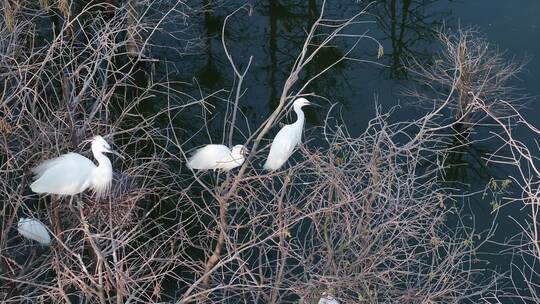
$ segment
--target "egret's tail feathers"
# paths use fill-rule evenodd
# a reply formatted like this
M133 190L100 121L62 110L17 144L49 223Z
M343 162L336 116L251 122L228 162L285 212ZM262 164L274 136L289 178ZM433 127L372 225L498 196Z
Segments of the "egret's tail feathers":
M41 183L39 179L38 179L30 185L31 190L35 193L43 193L47 192L45 188L44 188L42 183Z
M269 160L268 158L263 166L263 168L270 171L274 171L279 169L283 164L283 162L279 161L273 160L269 158Z
M211 146L209 145L202 148L196 150L187 161L187 167L193 170L201 170L208 169L208 161L205 162L209 157L208 153L207 153Z
M60 158L55 158L44 162L38 166L33 168L32 171L34 175L33 177L34 181L30 186L31 190L35 193L46 193L48 192L47 187L47 185L42 178L45 173L50 169L54 167L58 164L58 159Z
M193 158L190 158L186 165L187 165L187 167L191 169L196 170L204 169L204 165L201 159L191 157Z
M53 167L57 164L57 158L56 158L44 162L38 166L33 168L32 171L32 172L34 175L34 180L38 180L47 170Z
M44 173L50 169L59 165L65 164L66 160L73 160L71 159L76 158L83 157L75 153L68 153L52 159L50 159L45 161L39 165L33 168L32 167L32 172L34 175L34 180L37 180L36 181L42 177Z

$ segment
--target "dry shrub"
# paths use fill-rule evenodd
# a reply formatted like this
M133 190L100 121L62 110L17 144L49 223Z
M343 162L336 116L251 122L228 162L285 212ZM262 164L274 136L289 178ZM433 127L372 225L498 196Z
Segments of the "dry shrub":
M426 109L443 106L452 113L452 119L461 123L457 126L465 130L481 120L485 115L482 109L475 107L474 99L479 98L483 100L490 111L499 115L508 113L509 108L499 100L504 100L517 108L523 107L529 99L523 92L515 87L512 82L523 70L526 62L506 59L504 52L500 51L495 45L489 42L474 28L440 29L437 37L442 49L432 60L430 64L423 63L412 58L408 59L407 67L413 77L420 84L420 88L412 90L408 89L404 93L411 97L413 102Z
M494 228L480 232L460 221L460 210L450 203L457 198L440 177L445 168L441 165L451 149L447 131L462 120L462 116L447 124L439 122L439 113L456 107L455 103L443 102L414 122L390 124L387 115L378 113L360 137L349 136L346 126L327 120L324 127L313 134L323 140L318 150L303 146L289 166L275 173L259 171L260 159L266 155L265 138L283 116L294 97L303 95L310 82L342 61L349 60L354 48L372 37L350 34L351 26L362 24L366 9L348 19L327 19L323 4L319 18L314 23L284 85L278 105L269 118L246 139L252 150L243 167L230 173L196 173L178 169L186 156L184 135L174 124L174 118L184 107L200 103L194 98L180 98L168 83L160 83L150 74L147 86L137 85L133 80L153 41L142 34L156 32L169 14L181 12L180 1L151 26L143 16L134 19L127 7L114 8L102 3L80 9L70 6L71 16L44 45L36 43L35 24L49 15L36 15L34 8L22 8L12 27L0 21L0 81L3 89L0 148L1 235L0 246L0 300L6 303L47 302L130 303L176 302L313 303L325 291L345 303L459 303L498 293L501 274L476 267L478 249L493 236ZM45 159L73 150L88 155L85 140L96 134L109 135L108 139L127 159L112 159L116 174L111 194L99 200L85 193L70 200L53 197L39 198L29 191L30 168ZM235 82L227 104L223 142L232 142L240 115L244 76L249 72L249 60L241 71L225 48L227 57L233 68ZM50 227L55 239L51 248L30 247L14 231L16 220L23 215L35 216ZM352 39L352 48L305 83L298 83L299 76L322 49L333 47L336 39ZM162 109L149 116L140 109L149 99ZM455 92L459 73L453 73L450 92ZM142 5L162 4L166 7L167 1L141 1ZM129 36L125 29L140 29L140 34ZM138 42L143 39L139 47L127 49L128 43ZM241 11L251 12L244 6L224 20ZM100 13L113 10L113 18ZM169 127L157 123L162 117Z
M181 197L183 190L169 189L170 170L167 164L171 158L161 146L165 143L157 119L173 111L180 112L187 102L168 90L169 83L155 80L153 74L146 73L147 83L143 85L135 81L136 74L153 63L143 59L144 53L134 60L126 57L126 23L141 22L134 27L147 34L165 20L141 14L137 20L130 19L128 9L101 3L80 6L68 1L55 2L67 19L55 19L56 9L43 10L31 1L22 3L12 24L7 18L0 22L0 83L3 92L0 103L0 201L1 236L0 241L0 303L47 302L148 303L167 298L163 285L173 276L182 252L174 250L177 238L186 237L181 222L166 225L162 223L176 216L174 210L159 211L166 197ZM126 159L111 157L115 171L111 194L99 199L85 193L71 199L36 195L30 192L31 173L30 169L44 160L72 150L90 158L88 139L97 134L103 135ZM22 216L38 218L48 226L54 236L53 244L48 248L41 248L16 235L16 221ZM150 116L142 112L149 99L162 108ZM146 40L140 42L140 52L148 51L152 36L146 36ZM168 8L179 12L185 8L179 1ZM6 6L3 11L8 14L10 8ZM175 102L174 108L166 101Z
M371 122L370 127L359 138L352 138L345 133L346 127L341 125L326 129L326 147L315 150L302 149L302 161L275 174L263 174L260 170L250 169L239 182L238 191L230 198L225 229L225 244L219 260L211 272L210 287L202 286L180 302L187 302L197 295L207 302L236 301L243 298L246 302L291 303L299 300L314 304L324 291L332 295L343 303L456 303L475 299L481 295L497 291L496 283L501 278L500 274L476 267L484 262L476 258L480 247L492 237L495 228L480 232L455 219L462 211L452 205L453 195L439 177L445 168L430 164L435 146L442 144L440 134L434 134L415 143L409 142L411 148L405 148L396 140L404 132L409 132L408 126L387 124L386 117L380 116ZM212 218L219 230L223 229L213 200L206 201L197 210L202 222L207 223ZM212 248L210 241L200 241L209 256ZM200 267L200 278L208 275L207 269ZM447 150L434 152L443 158ZM213 225L207 224L206 229L211 230Z

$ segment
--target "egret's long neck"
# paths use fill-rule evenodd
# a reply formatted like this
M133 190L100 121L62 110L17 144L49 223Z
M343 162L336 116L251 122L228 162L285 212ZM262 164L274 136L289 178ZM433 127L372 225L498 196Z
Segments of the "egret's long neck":
M300 106L295 105L294 108L294 110L297 116L297 119L295 123L293 124L303 126L305 120L305 116L303 111Z
M91 183L91 187L97 197L101 197L109 192L112 180L112 165L108 157L103 154L102 150L94 147L92 147L92 151L94 156L98 163L97 167L93 169Z
M98 164L97 169L101 170L106 169L112 169L112 165L108 157L107 157L100 151L96 149L92 148L92 151L95 159L97 160Z

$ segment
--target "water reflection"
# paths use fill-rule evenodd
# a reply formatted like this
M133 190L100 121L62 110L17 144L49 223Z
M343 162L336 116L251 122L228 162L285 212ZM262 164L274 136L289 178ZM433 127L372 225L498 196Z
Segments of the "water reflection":
M216 66L214 56L214 38L221 36L221 27L224 21L219 16L212 14L212 10L208 0L202 0L202 7L204 11L203 16L204 16L203 23L206 36L204 40L206 44L204 50L204 54L206 58L206 61L202 67L200 67L196 74L202 87L216 89L224 86L224 79L218 67Z
M443 24L444 17L448 16L450 12L447 8L442 10L442 7L447 7L448 0L423 0L419 1L405 0L380 0L375 4L373 12L377 17L379 28L383 32L382 40L389 42L391 46L386 57L388 61L389 68L391 78L399 79L407 77L407 72L403 64L407 57L413 57L420 61L428 61L433 54L427 47L433 42L435 33Z
M377 1L369 8L370 16L366 16L365 21L376 21L377 25L359 24L354 31L367 31L385 46L383 59L377 60L377 46L365 41L353 55L358 58L388 65L389 69L372 64L344 63L337 66L310 85L307 91L316 93L335 103L346 105L355 119L350 120L364 125L371 117L357 112L365 112L366 102L370 107L373 103L373 91L391 92L396 83L386 82L386 76L380 77L381 73L395 79L407 78L402 62L409 56L422 60L429 61L431 55L428 47L432 41L434 32L443 22L443 18L449 14L447 0L427 0L419 1L403 0ZM227 44L237 61L244 62L250 54L254 56L254 63L246 79L246 94L242 100L244 113L252 125L258 125L275 107L285 79L301 47L307 32L320 13L317 1L292 1L252 1L252 15L232 18L225 33ZM197 80L208 95L221 88L230 86L233 81L230 66L224 55L221 43L221 27L225 16L244 2L235 1L227 2L204 0L198 3L201 8L200 23L196 22L204 47L194 54L181 57L175 63L183 66L183 81L191 81L190 75L197 75ZM343 38L332 48L327 48L305 69L300 81L305 81L318 73L331 62L342 55L351 42ZM327 10L329 16L343 18L345 12L356 12L367 4L360 2L329 2ZM316 117L323 115L322 110L318 116L312 110L308 114L308 123L318 125ZM213 100L219 112L224 110L224 103ZM228 93L224 92L219 98L226 99ZM397 99L393 96L385 95L384 99ZM216 120L216 126L223 124ZM375 79L381 80L374 84Z

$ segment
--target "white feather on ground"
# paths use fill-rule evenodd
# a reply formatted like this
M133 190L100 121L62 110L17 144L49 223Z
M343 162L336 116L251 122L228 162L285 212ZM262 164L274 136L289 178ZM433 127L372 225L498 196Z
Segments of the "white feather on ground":
M36 219L30 218L21 218L18 223L17 228L18 232L24 237L38 242L43 245L50 245L51 241L50 235L45 225Z
M335 298L331 296L326 294L327 293L323 293L323 296L319 299L318 304L340 304Z
M192 155L188 161L187 166L192 169L201 170L213 170L222 169L220 170L228 171L243 164L244 160L243 152L244 148L242 145L235 145L231 151L227 146L215 144L209 144L199 149Z

